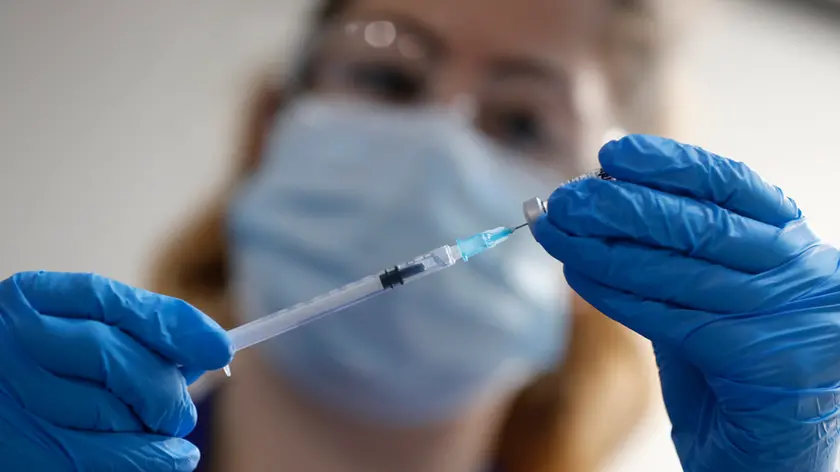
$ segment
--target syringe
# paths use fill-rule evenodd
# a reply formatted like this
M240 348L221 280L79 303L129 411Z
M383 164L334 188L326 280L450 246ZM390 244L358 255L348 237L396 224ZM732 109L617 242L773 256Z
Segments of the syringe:
M479 233L462 240L457 240L454 245L444 245L405 263L364 278L306 301L266 316L228 331L236 352L294 329L318 318L337 312L392 289L452 266L460 260L465 261L503 242L522 226L513 228L500 227ZM225 367L225 374L230 375L229 367Z

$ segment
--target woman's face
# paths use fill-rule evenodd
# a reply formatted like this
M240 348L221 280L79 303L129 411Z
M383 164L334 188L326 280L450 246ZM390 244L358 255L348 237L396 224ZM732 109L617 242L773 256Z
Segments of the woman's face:
M307 70L307 82L316 92L366 98L371 100L408 105L459 103L474 116L476 126L495 141L514 151L570 173L579 171L579 162L571 156L579 156L589 125L586 115L596 108L583 90L592 83L599 27L606 13L604 0L355 0L332 22L327 24L316 38L312 62Z
M468 146L475 134L453 119L451 132L431 122L438 114L418 114L404 123L423 127L419 133L395 120L410 115L364 107L339 107L312 101L289 107L287 112L308 111L311 119L278 119L265 155L278 165L263 166L264 175L247 182L232 208L233 267L237 267L244 315L251 319L365 275L365 266L391 263L412 246L419 251L463 235L521 218L519 202L551 188L508 166L509 155L485 144ZM593 64L600 11L594 7L596 0L350 0L347 7L317 30L300 80L308 92L411 107L460 103L474 118L475 127L516 156L552 163L538 166L541 178L549 165L571 178L577 172L589 105L581 106L582 84ZM455 289L440 278L420 290L374 300L347 316L331 317L297 330L270 348L287 376L311 387L313 394L362 414L400 422L441 419L476 395L515 388L523 376L554 362L561 345L567 289L559 284L540 290L551 277L534 261L540 248L516 243L495 259L471 263L469 277ZM447 168L479 162L488 169L468 176L459 169L446 174ZM342 228L341 244L323 236L330 227ZM510 313L530 313L513 320ZM476 349L462 349L466 341Z

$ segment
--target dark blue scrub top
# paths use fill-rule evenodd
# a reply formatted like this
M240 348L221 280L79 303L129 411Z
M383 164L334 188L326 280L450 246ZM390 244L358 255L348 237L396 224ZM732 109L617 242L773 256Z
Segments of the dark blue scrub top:
M215 395L208 395L205 399L197 404L198 421L196 427L186 438L190 442L197 446L201 453L201 460L195 472L210 472L211 466L213 462L213 446L212 448L214 425L214 409L213 407ZM502 472L501 470L494 467L489 472Z

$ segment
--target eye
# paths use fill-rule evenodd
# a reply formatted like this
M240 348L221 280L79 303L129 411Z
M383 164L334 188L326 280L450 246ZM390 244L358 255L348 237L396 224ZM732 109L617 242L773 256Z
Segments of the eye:
M504 145L517 150L528 151L536 151L542 149L548 140L542 119L533 111L522 108L497 108L492 110L485 110L479 118L480 126L484 132Z
M423 95L425 87L424 78L420 75L406 67L394 64L356 64L350 67L349 73L354 89L374 99L397 103L408 103L416 101Z

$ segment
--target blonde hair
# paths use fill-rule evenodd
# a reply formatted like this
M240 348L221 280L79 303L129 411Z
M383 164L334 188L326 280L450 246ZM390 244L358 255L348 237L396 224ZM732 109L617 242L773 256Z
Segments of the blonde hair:
M564 363L537 379L520 393L510 409L496 445L495 456L507 472L548 472L597 470L608 455L616 450L640 418L649 402L651 386L649 354L642 349L632 333L598 313L579 298L576 302L571 345ZM613 101L618 105L619 118L630 131L661 134L667 121L662 100L658 100L655 93L663 81L654 74L664 72L660 64L667 32L662 26L663 9L656 1L615 0L604 40L605 65ZM225 190L192 222L172 239L154 262L152 286L155 290L187 300L217 319L226 328L232 327L232 311L227 294L229 272L225 231L225 208L230 194ZM231 183L231 188L254 167L260 156L267 125L282 104L281 92L267 80L258 85L244 123L239 171ZM327 0L318 14L318 22L326 21L339 14L350 0Z

